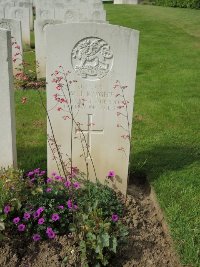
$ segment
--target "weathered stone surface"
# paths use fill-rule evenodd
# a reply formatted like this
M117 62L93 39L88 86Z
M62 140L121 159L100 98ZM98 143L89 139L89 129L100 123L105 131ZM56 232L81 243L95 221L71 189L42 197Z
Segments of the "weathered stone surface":
M46 76L46 46L45 31L47 26L48 28L48 25L62 23L62 21L52 20L35 20L34 24L35 34L35 49L36 53L37 69L37 77L40 78L45 78Z
M15 109L14 104L13 85L12 62L11 39L11 32L4 29L0 29L0 70L1 68L0 75L0 98L1 102L0 109L0 167L5 167L12 166L16 167L17 163L16 152L16 143L15 120Z
M11 31L12 45L12 50L13 68L13 73L16 74L22 66L23 54L22 42L21 23L20 21L11 19L0 19L0 28L3 28L8 30Z
M5 18L14 19L20 20L21 21L22 33L22 40L24 44L30 45L30 12L29 8L19 7L9 7L5 8Z
M127 187L127 182L130 147L130 140L133 108L139 35L137 31L118 26L100 23L73 23L50 26L46 29L47 35L47 106L57 143L61 146L61 152L66 164L68 159L67 154L72 160L73 166L77 166L81 171L85 172L89 179L95 180L95 175L103 183L109 170L114 170L118 179L116 186L125 194ZM66 70L72 73L66 77L71 81L77 80L76 84L69 81L71 100L65 86L61 87L57 84L51 82L58 76L63 76L59 72L63 67L66 72ZM48 173L58 169L52 154L53 145L48 150ZM73 114L71 114L68 103L72 102ZM52 136L51 128L48 124L48 136ZM73 141L72 154L71 153L71 132ZM72 128L72 116L76 117ZM120 84L129 86L127 88L120 86ZM62 98L68 102L62 102ZM95 167L95 172L93 168L93 162ZM120 81L116 85L116 80ZM61 83L66 83L61 80Z

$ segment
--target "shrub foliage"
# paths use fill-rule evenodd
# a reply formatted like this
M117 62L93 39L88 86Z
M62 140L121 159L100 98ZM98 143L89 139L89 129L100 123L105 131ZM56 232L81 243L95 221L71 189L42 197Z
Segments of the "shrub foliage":
M199 9L200 7L200 0L156 0L154 1L155 5L168 6L172 7L189 8L194 8Z

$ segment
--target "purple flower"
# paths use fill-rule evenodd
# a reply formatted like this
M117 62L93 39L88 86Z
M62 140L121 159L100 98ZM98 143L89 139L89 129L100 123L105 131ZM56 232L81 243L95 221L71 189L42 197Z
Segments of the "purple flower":
M45 174L47 172L45 171L41 171L40 174L41 176Z
M26 214L25 212L23 217L25 220L29 220L31 216L30 214L26 212Z
M59 205L58 208L63 210L64 208L64 206L63 205Z
M75 203L74 205L74 208L75 210L79 208L78 207Z
M37 219L40 215L40 214L37 210L33 215L34 219Z
M52 183L50 182L54 181L50 178L48 178L46 182L48 183Z
M65 187L69 188L71 186L71 182L69 181L67 181L64 183Z
M46 231L47 234L50 239L54 239L56 235L55 236L55 232L51 229L53 228L48 227Z
M109 171L107 176L110 178L116 177L115 176L115 171L113 170L111 170Z
M36 174L39 174L40 172L40 168L38 168L34 170L35 175Z
M22 232L25 231L26 226L24 224L20 224L19 226L18 224L18 231Z
M46 191L48 193L52 191L52 188L47 188Z
M78 182L74 182L76 183L73 183L73 186L77 189L81 188L80 187L80 184Z
M20 220L20 218L19 217L15 217L13 220L14 225L15 224L18 224Z
M53 173L52 171L52 176L55 176L56 174L55 170Z
M39 214L43 212L44 210L44 208L43 207L39 207L37 211Z
M38 224L41 225L45 222L44 218L40 218L38 221Z
M10 205L6 205L4 208L4 213L7 214L11 211L11 206Z
M27 176L29 176L29 177L35 174L34 173L33 171L30 172L28 172Z
M51 232L50 232L47 234L49 238L50 239L54 239L56 235L55 234L53 231Z
M56 175L55 178L56 180L61 181L62 179L62 177L58 175Z
M112 220L113 222L117 222L119 220L119 216L117 214L113 214L112 216Z
M51 219L54 221L56 221L60 219L59 215L56 213L52 215Z
M34 234L33 237L34 242L35 241L39 241L41 238L42 237L38 234Z
M73 208L72 201L70 199L67 201L67 205L69 209L72 209Z
M48 227L47 228L46 232L48 235L48 233L53 231L52 228Z

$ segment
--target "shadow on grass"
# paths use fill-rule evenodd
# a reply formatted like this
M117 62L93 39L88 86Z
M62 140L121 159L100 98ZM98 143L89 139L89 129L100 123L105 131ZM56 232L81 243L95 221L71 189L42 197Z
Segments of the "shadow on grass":
M25 171L31 170L37 168L42 168L40 169L46 170L47 168L47 148L44 146L37 146L33 147L29 146L18 146L17 149L18 166L19 168L24 170Z
M181 170L186 167L196 162L200 162L200 149L196 147L176 146L177 145L167 146L154 146L150 149L137 153L131 155L130 162L130 183L135 183L144 184L148 178L150 182L159 178L162 174L167 172Z

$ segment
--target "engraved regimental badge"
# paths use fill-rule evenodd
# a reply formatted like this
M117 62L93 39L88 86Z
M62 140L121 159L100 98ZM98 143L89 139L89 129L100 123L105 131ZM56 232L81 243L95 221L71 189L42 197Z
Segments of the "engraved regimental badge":
M79 41L74 47L72 51L72 65L76 73L83 78L89 80L98 80L106 76L110 71L112 67L113 63L113 53L109 45L103 40L99 38L95 37L88 37Z

